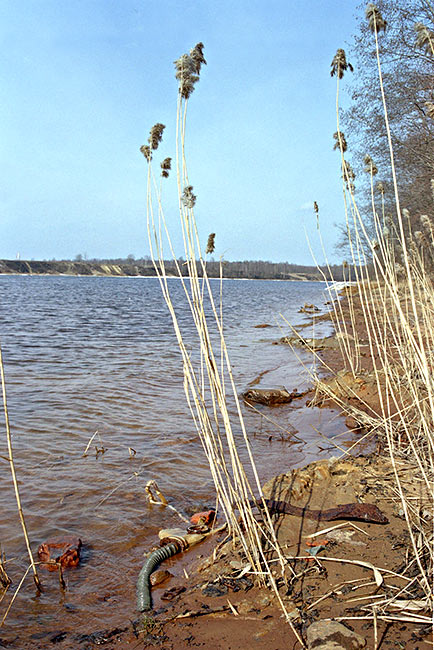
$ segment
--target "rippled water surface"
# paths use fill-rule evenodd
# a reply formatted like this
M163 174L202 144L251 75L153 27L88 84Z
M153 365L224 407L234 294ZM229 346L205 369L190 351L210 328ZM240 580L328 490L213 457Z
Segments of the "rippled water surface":
M135 583L145 550L154 544L159 527L178 526L179 520L168 511L147 505L143 489L148 479L155 479L171 503L186 514L214 503L213 483L184 398L181 362L170 318L156 279L146 278L0 276L0 335L3 349L14 450L24 509L33 550L49 536L68 534L80 536L85 544L81 566L65 573L69 588L63 594L54 574L42 573L45 591L37 597L29 577L17 598L0 636L19 648L32 639L37 646L48 632L75 630L88 632L122 623L135 616ZM309 378L289 348L272 345L272 341L290 332L280 314L293 324L304 322L297 309L306 302L323 306L326 297L323 283L255 281L224 281L223 286L225 333L236 380L240 393L262 372L260 385L303 389L309 385ZM256 412L243 408L261 480L331 452L326 439L345 429L341 418L326 410L306 410L285 406ZM28 564L18 519L8 464L2 459L0 479L1 500L0 544L8 560L8 571L16 586ZM194 333L179 280L172 279L169 284L186 339L194 354ZM7 457L5 435L0 434L0 455ZM324 323L314 334L327 335L329 325ZM0 603L2 613L14 590ZM272 325L266 329L253 326L265 323ZM219 282L211 282L218 296ZM296 429L296 438L284 431ZM85 450L96 431L86 456Z

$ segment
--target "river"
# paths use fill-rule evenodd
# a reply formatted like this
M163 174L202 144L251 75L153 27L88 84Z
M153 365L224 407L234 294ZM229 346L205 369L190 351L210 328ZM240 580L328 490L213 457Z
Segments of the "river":
M156 278L0 276L0 337L3 350L14 452L24 511L33 550L48 537L69 534L80 536L84 545L80 567L65 571L67 591L61 590L55 574L40 570L45 592L37 596L29 574L0 633L0 639L16 648L44 647L59 631L83 633L122 624L135 616L135 581L143 560L143 552L155 543L158 529L180 523L170 511L148 506L143 488L149 479L155 479L171 503L185 514L214 504L214 490L209 470L184 397L181 360L169 315ZM309 374L288 346L272 346L273 342L290 331L280 314L293 324L301 324L307 317L297 311L305 302L325 307L325 283L227 280L223 284L225 334L237 386L241 393L263 371L259 386L306 389L310 383ZM328 409L304 409L286 405L256 412L244 407L244 416L261 480L310 461L336 453L326 439L346 430L342 418ZM13 584L0 606L1 615L29 563L18 518L7 457L5 433L0 434L1 475L0 543ZM193 328L179 279L168 280L186 340L194 344ZM323 323L314 331L317 336L331 333L330 323ZM301 361L310 366L309 356L303 351ZM211 281L218 296L219 281ZM254 326L269 323L267 329Z

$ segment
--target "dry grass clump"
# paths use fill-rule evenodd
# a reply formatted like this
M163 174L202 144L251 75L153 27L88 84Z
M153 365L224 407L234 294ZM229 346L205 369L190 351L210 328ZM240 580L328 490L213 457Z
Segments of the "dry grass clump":
M334 322L342 340L341 351L345 364L355 380L366 375L362 348L368 349L373 365L369 375L376 386L380 408L375 412L363 407L348 406L348 396L319 381L319 388L335 399L357 419L367 422L391 458L397 491L412 542L408 563L427 609L432 611L432 575L434 562L432 518L434 502L434 288L432 280L434 268L434 239L431 216L420 216L420 230L413 230L409 212L400 206L386 103L383 87L378 38L380 31L386 29L387 24L376 6L370 3L365 14L375 38L379 78L389 144L396 213L393 218L386 216L384 206L384 186L381 182L374 188L374 177L378 171L369 154L365 158L366 169L371 181L371 199L375 238L369 236L355 200L351 168L343 158L346 142L339 130L339 108L337 103L338 130L334 137L341 151L343 186L351 260L357 285L354 292L347 292L349 318L345 317L338 303L334 303ZM402 479L400 468L403 460L415 466L413 478L419 487L419 500L410 493ZM430 47L432 34L422 26L416 27L419 47ZM356 309L361 310L364 335L360 342L360 322L356 320ZM353 398L358 398L358 391L353 389ZM339 68L337 98L339 93Z
M277 540L272 520L266 508L263 521L256 521L250 502L256 497L263 498L262 491L243 419L224 336L221 300L217 303L208 278L206 264L202 251L194 211L197 197L189 180L185 154L185 141L187 102L198 81L202 64L206 63L203 54L204 44L199 43L187 54L183 54L175 63L175 75L179 83L177 114L176 169L177 174L180 223L184 245L185 260L182 269L174 252L162 204L161 194L152 171L152 156L146 146L141 149L148 163L147 206L148 233L152 257L163 295L169 310L183 363L185 395L208 461L215 486L219 505L226 519L230 533L241 545L247 562L261 583L273 588L288 621L292 626L277 586L275 568L272 572L267 559L271 551L280 568L280 579L286 584L285 559ZM163 241L168 243L195 327L196 338L194 353L183 329L183 322L178 318L172 299L163 256ZM215 251L215 233L211 233L208 238L205 255ZM235 419L230 419L228 403L232 403L237 415ZM248 459L248 468L244 467L240 457L241 449ZM254 477L252 485L246 474Z

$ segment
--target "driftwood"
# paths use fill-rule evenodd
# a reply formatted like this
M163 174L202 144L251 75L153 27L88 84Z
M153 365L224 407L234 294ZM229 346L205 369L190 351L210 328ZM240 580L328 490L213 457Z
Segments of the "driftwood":
M249 402L254 402L270 406L292 402L293 399L300 397L304 394L295 390L290 393L285 389L267 389L254 388L246 390L242 395L243 399Z

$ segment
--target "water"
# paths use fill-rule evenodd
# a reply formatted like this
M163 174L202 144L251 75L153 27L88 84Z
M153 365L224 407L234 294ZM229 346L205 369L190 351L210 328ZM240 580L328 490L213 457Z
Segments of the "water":
M6 371L9 412L22 501L33 549L52 535L73 534L83 538L84 548L81 566L65 573L69 589L62 593L55 574L41 573L46 591L38 597L28 577L0 633L0 639L13 640L13 647L44 647L43 636L60 631L89 632L121 624L135 616L135 583L145 550L154 544L159 528L179 525L179 520L170 511L148 506L143 490L147 481L154 478L173 505L186 514L214 503L213 483L184 398L182 368L169 314L155 278L113 278L0 276L0 331ZM264 370L259 385L304 389L311 383L308 375L289 348L271 343L290 331L279 314L295 325L305 319L297 310L305 302L323 305L325 299L323 283L256 281L224 281L223 286L225 332L237 385L241 393ZM244 416L262 481L289 469L334 452L327 439L345 430L342 418L327 410L284 407L258 409L274 422L243 406ZM1 459L0 543L8 558L8 571L16 586L28 564L16 508L8 464ZM179 318L194 356L194 333L179 280L169 281ZM324 323L314 333L319 336L330 333L330 324ZM7 457L5 435L0 435L0 456ZM264 322L272 326L264 329L253 327ZM309 365L309 357L303 352L300 359ZM0 606L0 614L9 600L8 595ZM212 283L218 296L219 283Z

